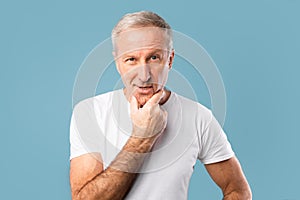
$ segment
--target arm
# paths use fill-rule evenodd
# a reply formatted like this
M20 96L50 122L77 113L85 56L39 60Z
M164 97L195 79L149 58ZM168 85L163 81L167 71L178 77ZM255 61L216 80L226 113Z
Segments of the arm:
M72 197L74 200L81 199L122 199L126 194L134 182L137 175L136 173L130 173L133 171L137 171L140 167L143 161L143 154L127 153L130 152L144 153L149 152L156 138L148 139L141 139L131 137L122 150L108 168L103 171L103 165L99 159L100 155L94 154L87 154L71 160L70 169L70 179L72 191Z
M239 162L236 157L234 157L224 161L216 163L210 164L205 165L206 169L214 181L221 189L223 193L224 199L225 200L250 200L252 199L252 195L251 190L244 175L240 165Z
M112 200L123 199L131 188L137 175L137 173L144 160L144 153L150 152L152 147L156 140L166 127L166 123L167 113L160 109L158 103L163 93L161 92L155 95L147 102L143 108L138 109L135 97L131 102L131 116L133 124L133 131L131 136L123 148L106 170L104 171L100 154L86 154L77 158L72 159L70 165L70 179L72 194L72 199L76 200L83 199L108 199Z

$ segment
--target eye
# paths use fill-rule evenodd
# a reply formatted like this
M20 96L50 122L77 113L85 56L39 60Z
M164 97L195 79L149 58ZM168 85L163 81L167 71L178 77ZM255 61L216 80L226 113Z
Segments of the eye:
M153 54L150 58L150 61L155 61L156 62L160 61L161 58L160 55L156 54L154 56Z
M151 60L157 60L158 58L158 56L157 55L153 55L152 57L151 55Z
M125 58L125 62L129 62L130 63L135 61L135 58L134 57L130 57L126 59Z

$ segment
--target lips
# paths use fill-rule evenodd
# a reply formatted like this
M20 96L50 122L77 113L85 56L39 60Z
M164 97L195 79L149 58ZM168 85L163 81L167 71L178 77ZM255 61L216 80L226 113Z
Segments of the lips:
M141 94L149 94L153 92L153 86L136 86L137 88L137 92Z
M137 86L140 88L152 88L152 86Z

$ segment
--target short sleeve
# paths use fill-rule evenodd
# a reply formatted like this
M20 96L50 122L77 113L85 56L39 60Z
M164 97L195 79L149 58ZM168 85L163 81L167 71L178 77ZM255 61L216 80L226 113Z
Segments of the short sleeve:
M70 126L70 160L75 157L88 153L96 152L101 153L101 140L100 136L102 135L97 121L95 113L93 109L93 105L92 101L84 100L78 104L74 107L71 119Z
M199 138L199 146L200 144L198 158L203 164L209 164L218 162L226 160L234 156L234 153L228 140L227 137L222 128L218 122L212 114L211 115L211 119L206 127L200 134L198 138Z

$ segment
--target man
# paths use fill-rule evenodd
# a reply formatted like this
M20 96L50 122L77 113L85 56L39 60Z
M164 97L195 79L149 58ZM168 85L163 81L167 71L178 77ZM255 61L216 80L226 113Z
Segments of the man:
M172 45L172 32L170 27L161 17L154 13L144 11L125 15L118 23L112 31L113 53L118 71L124 84L124 89L114 91L84 100L75 106L71 122L70 133L71 150L70 179L72 194L72 199L115 199L154 200L161 199L168 200L187 199L188 184L197 159L201 160L212 178L221 189L223 193L224 199L251 199L251 191L238 161L233 152L224 132L210 111L200 104L185 98L165 88L168 73L172 66L174 57L174 51Z

